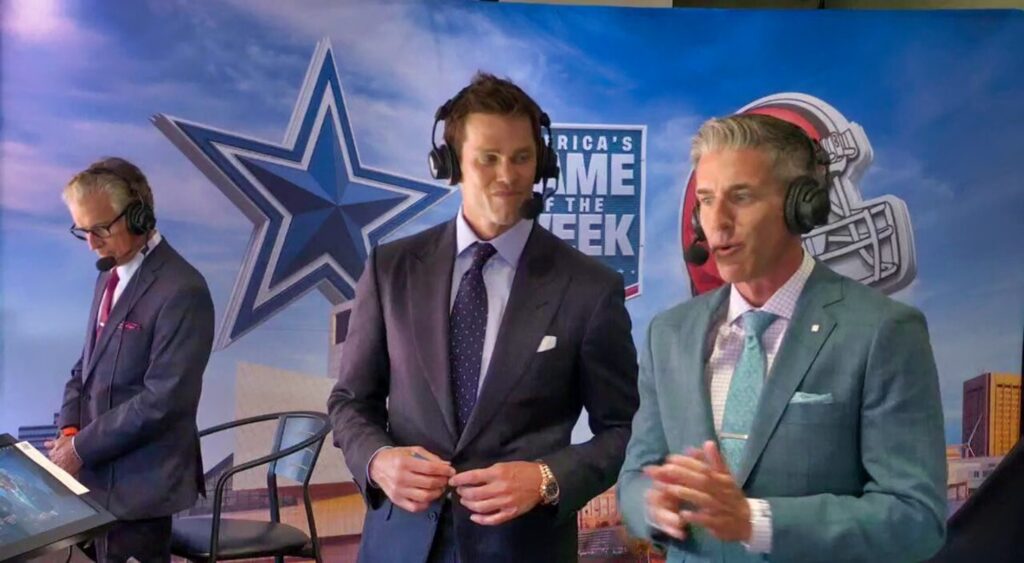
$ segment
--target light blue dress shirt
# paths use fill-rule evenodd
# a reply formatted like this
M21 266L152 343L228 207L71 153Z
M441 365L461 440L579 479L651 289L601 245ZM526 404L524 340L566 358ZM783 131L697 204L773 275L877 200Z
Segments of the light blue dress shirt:
M454 263L450 299L450 311L453 306L462 277L472 264L473 252L470 248L475 242L488 242L494 246L497 252L485 265L482 272L488 300L487 319L478 390L478 396L483 384L495 345L502 318L510 293L519 261L533 227L533 220L521 220L510 229L492 240L484 241L478 237L466 220L460 207L456 222L456 258Z

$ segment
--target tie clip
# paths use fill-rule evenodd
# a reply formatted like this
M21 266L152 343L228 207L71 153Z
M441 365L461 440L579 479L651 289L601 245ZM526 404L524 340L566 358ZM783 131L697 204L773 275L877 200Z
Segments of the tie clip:
M747 440L749 434L743 434L727 432L720 432L720 438L725 439Z

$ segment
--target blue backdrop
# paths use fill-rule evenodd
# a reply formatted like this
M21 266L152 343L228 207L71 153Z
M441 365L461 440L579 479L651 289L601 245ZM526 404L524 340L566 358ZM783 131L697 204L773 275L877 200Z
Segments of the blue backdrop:
M545 222L622 270L635 294L628 304L638 339L654 313L691 295L690 277L682 262L683 198L689 172L688 141L703 120L760 102L819 119L819 133L835 143L833 155L854 213L888 202L888 220L910 236L902 281L887 288L927 314L939 368L950 444L961 442L962 381L984 372L1020 372L1024 310L1024 189L1017 170L1024 152L1024 14L1019 12L729 11L564 7L466 2L291 2L237 0L224 2L12 3L3 24L3 187L0 211L0 331L0 429L14 433L19 426L50 423L70 368L79 354L95 273L92 254L66 231L70 220L58 194L71 175L101 155L121 155L139 163L154 185L160 231L207 276L217 308L219 344L207 371L201 410L202 427L232 418L235 365L243 360L327 378L331 306L345 304L369 244L408 234L454 216L460 197L447 186L430 180L425 162L434 110L480 69L513 78L535 97L554 120L556 144L565 174ZM876 222L873 236L896 236ZM311 201L320 214L296 212Z

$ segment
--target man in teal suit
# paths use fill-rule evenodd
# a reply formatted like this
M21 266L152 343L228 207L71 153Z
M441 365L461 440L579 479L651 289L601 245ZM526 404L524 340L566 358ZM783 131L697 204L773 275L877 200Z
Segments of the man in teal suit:
M826 222L829 204L820 146L795 124L767 115L744 114L705 122L694 140L691 155L695 166L698 234L728 285L662 312L652 320L640 358L640 403L618 485L619 506L630 533L667 547L669 561L918 561L940 549L944 534L946 470L942 415L936 369L923 314L814 261L802 248L801 235ZM701 251L690 251L687 259L699 260Z

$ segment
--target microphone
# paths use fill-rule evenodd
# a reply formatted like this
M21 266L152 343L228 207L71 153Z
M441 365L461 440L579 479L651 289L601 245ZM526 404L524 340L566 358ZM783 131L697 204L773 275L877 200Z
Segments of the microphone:
M705 264L710 257L710 253L706 246L700 243L707 241L703 237L697 236L688 248L684 249L684 260L692 265L701 266Z
M113 268L116 264L116 258L109 256L98 259L95 264L96 268L101 272L105 272Z
M523 202L519 210L520 217L529 220L534 220L544 211L544 204L547 199L556 192L557 188L551 187L545 187L542 193L534 192L529 200Z

